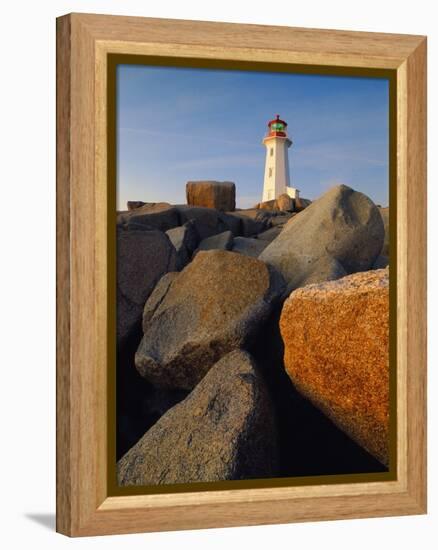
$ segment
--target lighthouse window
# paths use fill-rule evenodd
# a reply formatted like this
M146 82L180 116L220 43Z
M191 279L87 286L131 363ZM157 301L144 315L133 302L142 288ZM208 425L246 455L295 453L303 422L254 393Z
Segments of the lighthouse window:
M276 122L271 125L271 129L274 131L280 132L284 131L284 125L282 123Z
M274 151L273 148L270 148L270 156L273 156Z
M272 177L273 169L271 168L269 168L269 177Z

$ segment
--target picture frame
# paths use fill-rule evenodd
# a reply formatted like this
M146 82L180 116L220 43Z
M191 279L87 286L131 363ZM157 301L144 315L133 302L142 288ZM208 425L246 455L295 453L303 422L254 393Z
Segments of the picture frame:
M70 13L57 19L57 531L70 536L80 536L386 516L426 513L426 38L421 36L355 32ZM110 492L108 455L115 389L108 366L115 351L111 331L114 315L108 292L114 278L114 234L110 228L114 195L108 158L115 154L110 112L114 107L109 84L110 71L119 56L147 56L160 62L179 61L183 66L201 61L211 66L270 67L274 70L313 70L323 74L386 71L395 84L393 173L396 183L396 210L392 214L396 231L392 249L396 264L396 400L395 476L391 479L354 483L328 482L263 487L119 495Z

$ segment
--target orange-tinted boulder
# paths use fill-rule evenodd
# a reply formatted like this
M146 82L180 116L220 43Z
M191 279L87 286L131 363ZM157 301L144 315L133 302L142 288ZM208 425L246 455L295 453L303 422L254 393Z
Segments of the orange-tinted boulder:
M195 206L213 208L223 211L235 211L235 184L231 182L203 181L196 181L186 183L186 196L188 205Z
M285 302L281 315L280 328L285 347L284 361L286 370L297 389L353 439L384 464L388 466L389 456L389 298L388 269L353 274L334 281L306 286L293 292Z
M281 211L294 211L294 200L287 194L282 194L276 199L275 204L276 208Z

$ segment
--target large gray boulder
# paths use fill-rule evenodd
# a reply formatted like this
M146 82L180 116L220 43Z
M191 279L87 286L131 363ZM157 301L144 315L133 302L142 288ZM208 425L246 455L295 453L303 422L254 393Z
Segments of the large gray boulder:
M277 225L257 235L257 239L263 240L268 242L272 242L274 239L278 237L282 230L282 226L281 225Z
M131 217L136 215L150 213L156 213L164 211L173 206L167 202L153 203L140 203L140 201L128 201L127 204L128 210L122 211L117 211L117 223L121 225L127 223Z
M174 208L177 210L181 224L183 224L189 221L193 221L194 226L201 240L228 230L232 231L233 235L241 235L241 225L240 220L231 214L219 211L211 208L195 207L184 205L178 205Z
M142 201L128 201L127 204L128 211L130 211L141 207L146 205L146 203Z
M172 280L167 292L149 320L142 340L136 354L135 361L138 372L155 386L171 388L192 389L203 377L216 361L233 349L246 347L251 344L260 326L268 317L277 298L281 296L285 288L283 279L274 269L259 260L228 251L200 251L189 265Z
M234 182L202 181L193 181L186 184L186 196L188 205L193 206L207 207L223 211L234 211L235 207L235 197L236 191Z
M130 231L119 229L117 233L117 334L118 345L122 345L133 330L140 327L143 309L145 302L154 288L158 280L167 272L175 270L176 262L176 254L174 248L165 234L159 231Z
M183 225L166 231L167 235L175 248L177 256L177 270L182 270L190 260L193 253L197 246L199 241L199 237L195 227L194 221L190 220Z
M275 216L279 213L276 211L260 210L256 208L250 208L246 209L239 209L234 213L232 215L241 217L244 216L251 219L261 221L265 219L269 219L273 216Z
M285 226L280 234L258 257L276 268L284 277L288 285L288 291L311 282L321 282L347 274L371 269L382 248L384 236L384 229L382 219L376 206L367 196L344 185L340 185L333 188L299 214L293 217Z
M234 217L234 212L219 212L218 215L221 225L227 229L225 230L230 230L233 234L233 236L241 236L243 229L241 219L235 216Z
M271 219L271 226L273 227L284 226L292 217L296 216L296 213L284 213L284 212L276 216Z
M117 463L117 473L119 486L204 482L270 477L276 475L276 436L273 410L262 379L248 353L236 350L223 357L210 371L186 399L169 410L158 421Z
M177 227L180 223L178 212L176 208L167 203L148 203L143 206L118 214L117 223L126 225L128 229L143 229L147 230L156 229L162 231L166 231L172 228Z
M233 243L233 236L232 232L228 230L222 233L217 234L202 240L199 245L197 251L208 250L231 250Z
M300 287L316 283L332 281L343 277L347 275L347 273L339 261L328 255L323 255L311 263L308 270L305 270L302 275L302 279L296 281L296 286Z
M257 210L244 210L231 213L230 215L241 222L240 236L249 237L254 236L270 227L271 215Z
M178 275L178 271L171 271L162 276L156 285L146 302L143 311L142 324L143 332L147 331L149 323L157 309L163 300L169 289L171 284Z
M257 258L260 254L268 245L269 241L261 239L240 237L236 237L233 243L232 250L241 254Z

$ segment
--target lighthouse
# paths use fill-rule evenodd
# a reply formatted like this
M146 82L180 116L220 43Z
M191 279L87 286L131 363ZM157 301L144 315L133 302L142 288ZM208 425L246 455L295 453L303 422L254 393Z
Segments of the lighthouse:
M292 145L292 141L288 138L286 129L288 124L277 115L275 119L268 122L268 133L262 141L266 148L266 157L264 179L263 194L262 201L264 202L276 199L282 194L286 194L295 199L299 197L299 190L294 188L290 187L290 177L289 170L288 149Z

